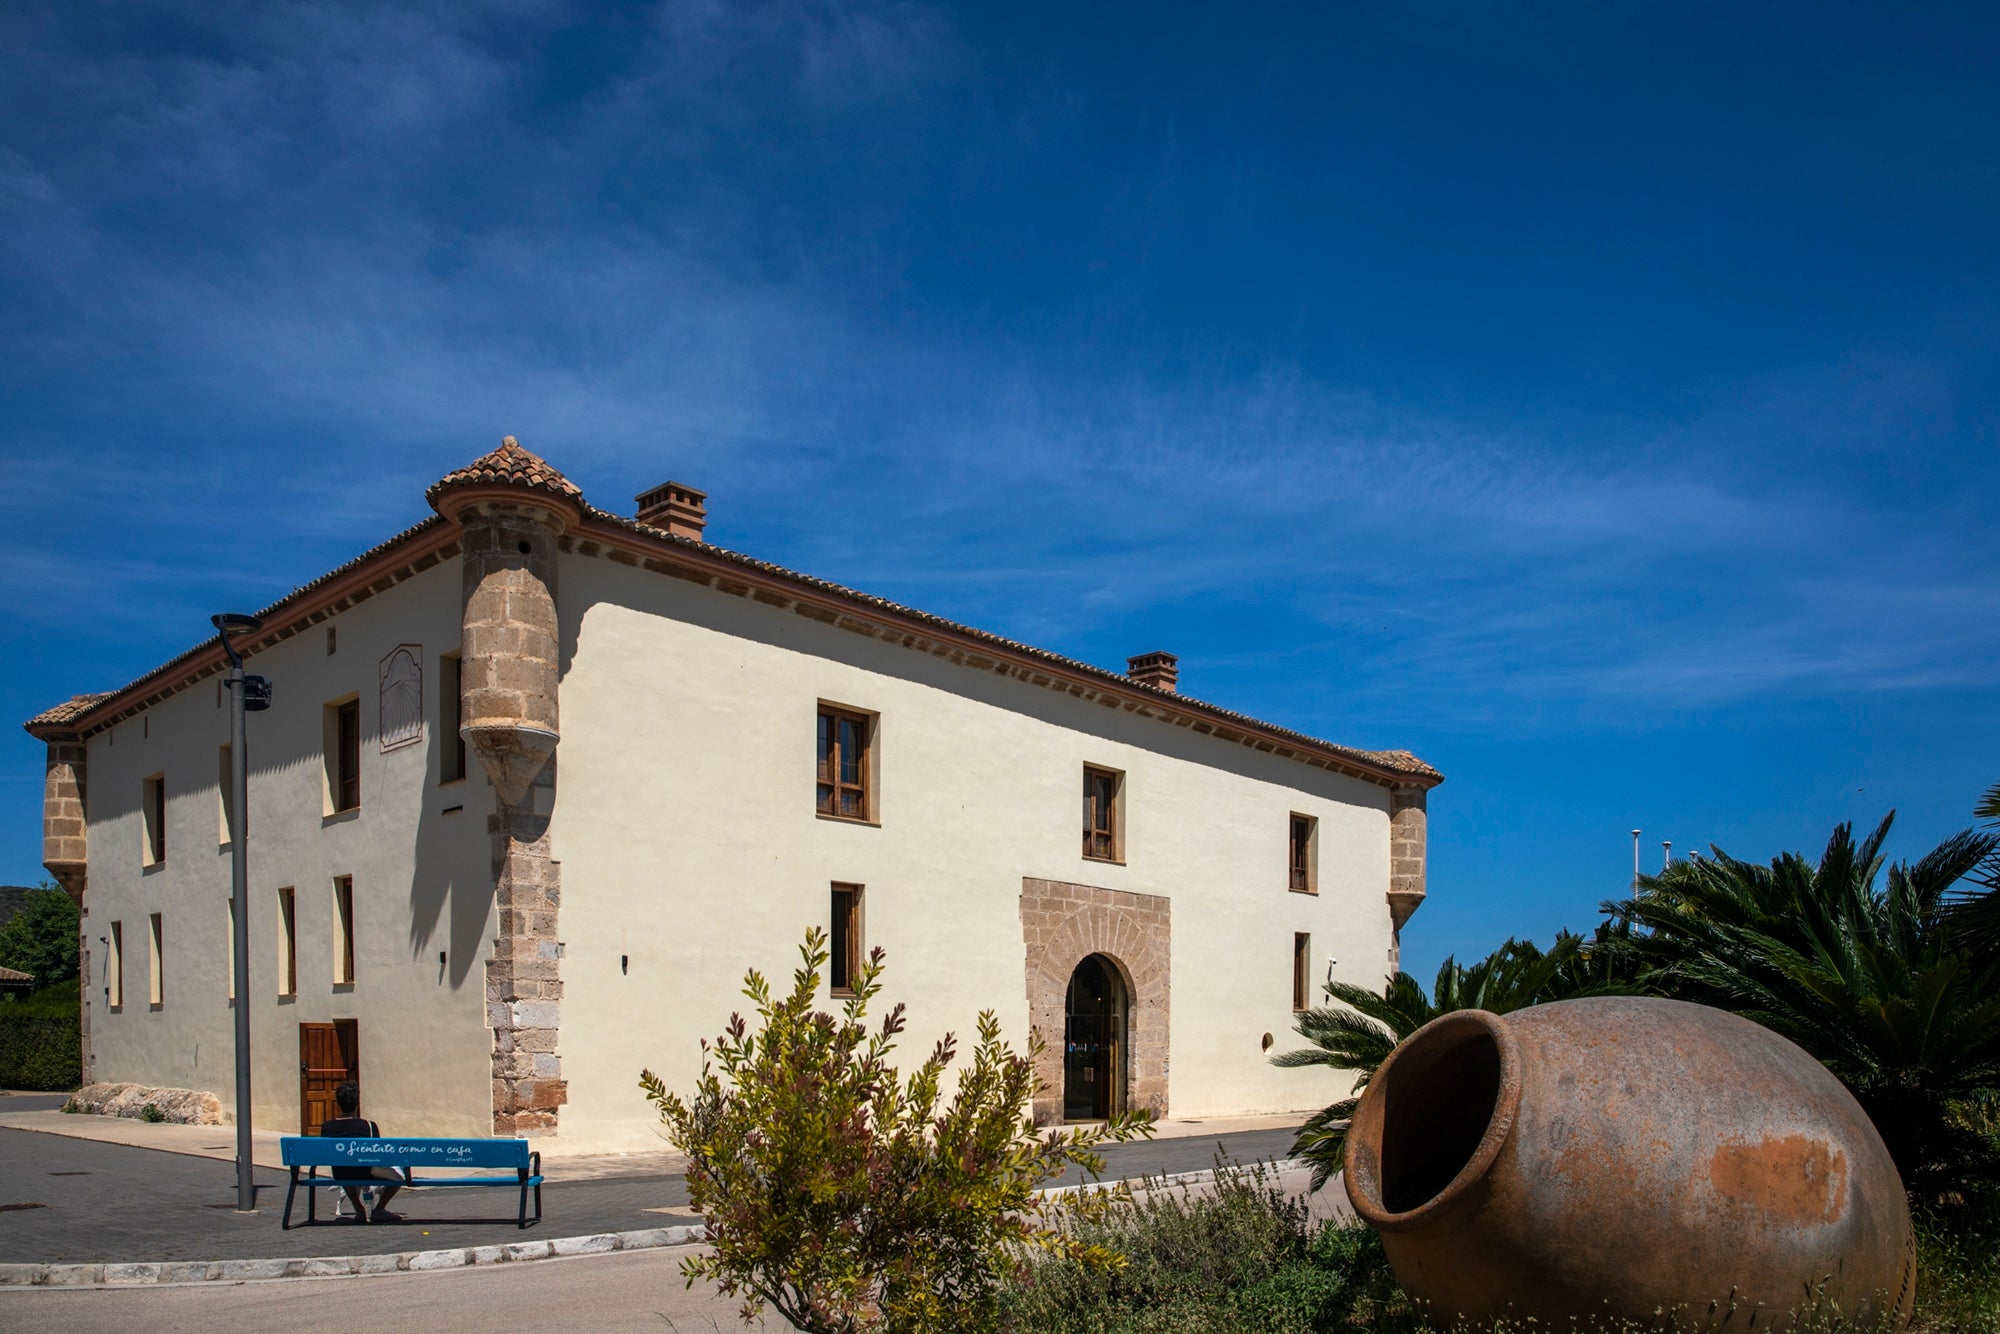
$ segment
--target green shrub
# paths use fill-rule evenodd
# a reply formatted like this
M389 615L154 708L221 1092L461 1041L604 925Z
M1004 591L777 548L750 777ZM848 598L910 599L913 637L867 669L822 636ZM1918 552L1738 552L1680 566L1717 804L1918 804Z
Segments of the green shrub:
M1213 1187L1141 1185L1135 1198L1101 1218L1074 1224L1079 1239L1113 1252L1125 1262L1109 1274L1093 1272L1059 1257L1028 1263L1005 1306L1008 1328L1054 1334L1182 1334L1226 1330L1285 1334L1381 1327L1407 1312L1374 1233L1366 1228L1314 1225L1303 1201L1290 1197L1263 1165L1245 1168L1220 1160Z
M1378 1236L1363 1225L1312 1224L1301 1201L1289 1198L1266 1169L1221 1163L1214 1188L1142 1186L1132 1200L1074 1231L1124 1260L1112 1273L1091 1272L1057 1257L1026 1262L1002 1309L1006 1327L1024 1334L1201 1334L1234 1331L1281 1334L1445 1334L1398 1289ZM1906 1334L1991 1334L2000 1329L2000 1213L1984 1201L1973 1225L1965 1209L1918 1221L1919 1287L1915 1317ZM1548 1334L1554 1327L1523 1317L1472 1323L1453 1334ZM1798 1334L1880 1334L1879 1330L1820 1314L1801 1321ZM1653 1334L1651 1323L1589 1322L1576 1334Z
M1019 1245L1055 1248L1081 1269L1104 1269L1112 1257L1063 1231L1036 1225L1048 1208L1032 1191L1073 1164L1101 1173L1095 1145L1151 1132L1145 1119L1120 1117L1107 1126L1037 1135L1026 1114L1035 1086L1033 1041L1026 1057L1006 1047L991 1011L979 1015L979 1042L948 1101L942 1085L956 1048L948 1035L906 1082L886 1061L905 1022L900 1004L870 1033L863 1019L880 986L884 952L874 950L837 1016L815 1008L827 956L824 932L808 931L791 994L779 1000L754 969L744 987L762 1023L756 1032L738 1014L705 1054L700 1080L686 1101L647 1071L640 1080L676 1147L688 1155L689 1200L706 1218L708 1250L681 1263L688 1280L715 1279L724 1295L743 1297L746 1321L768 1303L800 1329L833 1334L870 1330L981 1330L993 1327L1001 1288L1011 1277ZM1055 1209L1088 1218L1100 1196L1067 1197Z
M76 1017L80 1012L80 984L75 978L59 981L30 993L0 1002L0 1015L32 1015L54 1017Z
M167 1119L165 1114L156 1104L148 1102L143 1108L138 1119L150 1123L162 1123Z
M74 978L78 975L80 910L64 891L46 883L28 894L19 912L0 925L0 965L29 973L45 986Z
M81 1079L81 1039L78 983L73 979L0 1004L0 1087L33 1090L64 1090L76 1088Z

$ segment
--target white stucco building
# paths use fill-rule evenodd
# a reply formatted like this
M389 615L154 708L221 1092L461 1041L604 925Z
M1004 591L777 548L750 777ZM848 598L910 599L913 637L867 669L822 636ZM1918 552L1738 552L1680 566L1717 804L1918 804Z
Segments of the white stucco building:
M706 544L704 496L672 483L641 496L636 520L593 508L559 472L511 441L430 489L435 515L270 607L238 646L275 688L272 708L251 717L248 821L226 810L228 718L220 644L210 640L119 691L77 697L26 724L49 747L44 859L85 911L85 1079L205 1089L232 1100L230 840L249 838L255 1124L282 1131L315 1124L339 1078L359 1078L372 1116L403 1134L534 1133L580 1151L656 1146L654 1119L635 1082L645 1065L684 1085L732 1008L746 966L787 978L809 925L834 933L835 977L874 945L889 953L885 1003L909 1003L908 1062L991 1007L1017 1044L1034 1028L1048 1041L1038 1118L1088 1119L1122 1104L1190 1118L1317 1108L1345 1088L1324 1071L1275 1069L1266 1054L1329 973L1374 986L1393 962L1397 930L1424 896L1424 794L1442 778L1413 755L1333 746L1177 694L1173 658L1152 653L1110 673Z

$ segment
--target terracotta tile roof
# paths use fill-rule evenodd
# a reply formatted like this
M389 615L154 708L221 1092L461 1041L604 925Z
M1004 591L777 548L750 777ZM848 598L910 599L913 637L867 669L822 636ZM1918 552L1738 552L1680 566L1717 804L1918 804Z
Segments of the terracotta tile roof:
M450 473L426 490L426 499L435 505L439 496L458 487L473 485L516 485L561 496L580 505L584 503L581 491L558 470L508 435L497 449L466 466Z
M284 626L286 609L308 601L320 590L379 562L386 556L449 525L435 513L323 575L292 590L289 594L254 614L265 623L267 633ZM28 720L23 726L31 733L75 721L106 701L135 691L150 683L165 680L181 669L191 668L195 660L209 654L221 660L217 639L210 636L119 689L85 695L79 695Z
M1033 659L1069 674L1087 677L1118 689L1155 697L1165 705L1189 709L1254 731L1346 757L1369 767L1391 771L1428 786L1442 781L1442 773L1406 750L1373 751L1341 746L1179 693L1133 680L1125 674L1094 666L857 590L626 518L585 504L585 513L594 521L709 556L790 583L796 584L958 636L968 638L1008 653Z
M866 593L595 508L563 474L509 436L496 451L443 477L425 493L434 505L440 494L463 486L518 485L562 497L577 505L589 522L819 594L993 648L1130 696L1149 696L1165 709L1223 723L1274 741L1349 760L1362 767L1431 787L1443 779L1438 770L1404 750L1373 751L1341 746L1188 696L1136 681L1125 674L1100 668ZM283 628L285 609L303 604L323 586L348 577L448 521L435 514L260 611L268 634ZM167 682L175 670L215 648L210 638L119 691L79 696L28 721L29 731L72 722L115 695L129 695L148 683L166 683L161 695L178 688Z
M31 718L25 725L30 728L41 726L58 726L74 721L94 706L116 692L100 692L91 694L80 694Z
M0 967L0 983L32 983L34 975L5 967Z

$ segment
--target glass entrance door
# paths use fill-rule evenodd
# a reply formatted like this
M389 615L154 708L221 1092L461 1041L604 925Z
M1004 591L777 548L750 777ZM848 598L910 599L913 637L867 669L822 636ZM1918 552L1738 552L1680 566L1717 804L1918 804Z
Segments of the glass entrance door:
M1073 974L1067 992L1064 1059L1064 1117L1073 1121L1102 1120L1124 1109L1124 1037L1126 1004L1123 984L1115 967L1099 955L1085 957Z

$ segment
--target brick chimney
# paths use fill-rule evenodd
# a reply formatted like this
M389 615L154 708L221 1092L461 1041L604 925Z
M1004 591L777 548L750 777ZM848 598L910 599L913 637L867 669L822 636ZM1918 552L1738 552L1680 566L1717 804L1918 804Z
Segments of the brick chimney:
M665 530L674 535L702 541L706 519L706 493L674 481L668 481L637 496L637 522Z
M1178 659L1176 655L1161 650L1128 658L1127 675L1137 683L1154 687L1169 693L1177 693Z

